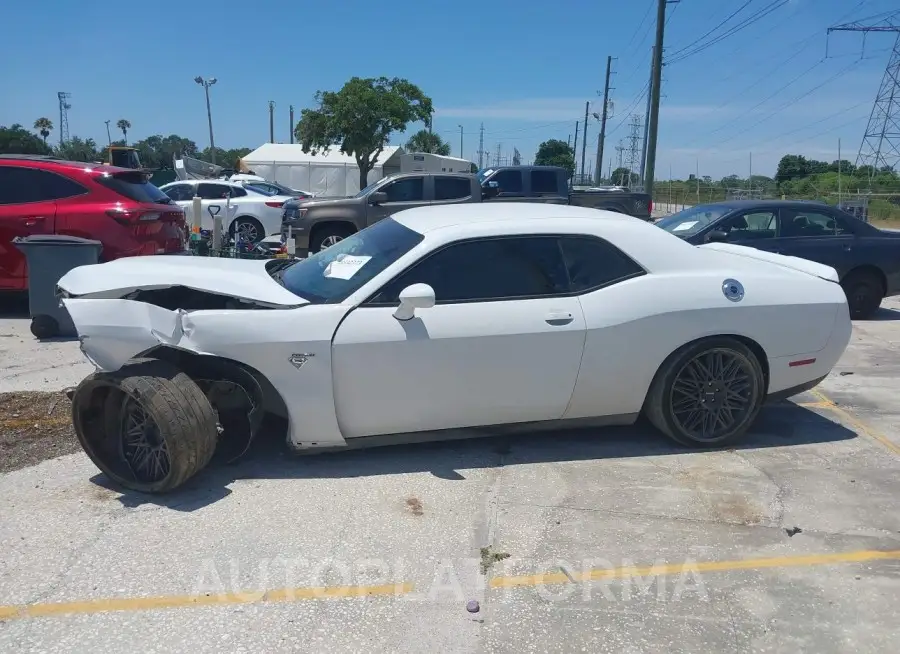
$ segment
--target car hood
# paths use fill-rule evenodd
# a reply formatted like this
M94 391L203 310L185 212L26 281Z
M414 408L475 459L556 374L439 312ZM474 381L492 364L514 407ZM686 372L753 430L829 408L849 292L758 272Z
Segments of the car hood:
M121 258L107 263L80 266L65 274L58 282L59 288L72 297L121 298L137 290L161 289L178 286L273 306L301 306L309 302L290 292L272 279L266 270L267 260L247 260L211 257L166 255Z

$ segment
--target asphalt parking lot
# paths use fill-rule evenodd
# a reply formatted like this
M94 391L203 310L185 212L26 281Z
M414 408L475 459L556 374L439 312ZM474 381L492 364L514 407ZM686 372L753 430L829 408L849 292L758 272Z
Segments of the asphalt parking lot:
M391 448L292 458L277 443L263 442L241 463L207 471L178 493L156 498L117 491L80 452L0 475L0 651L285 652L440 652L896 652L900 595L900 301L889 300L876 320L855 324L852 343L834 373L814 391L765 409L751 437L738 448L711 452L684 451L644 426ZM0 392L64 388L90 371L72 342L35 344L23 320L0 319Z

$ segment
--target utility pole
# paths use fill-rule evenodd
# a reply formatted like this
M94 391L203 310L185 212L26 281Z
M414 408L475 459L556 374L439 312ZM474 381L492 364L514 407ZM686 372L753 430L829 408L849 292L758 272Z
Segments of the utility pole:
M216 78L205 79L199 76L194 78L195 82L204 87L205 90L209 129L210 141L210 154L211 162L214 166L216 162L216 154L214 142L213 129L211 115L211 109L209 92L209 88L217 82Z
M621 170L623 167L623 155L625 148L622 144L621 139L619 143L615 148L618 158L618 164L617 169ZM617 185L622 185L621 174L620 175L620 179ZM614 185L616 181L611 180Z
M585 109L585 119L582 140L581 172L581 177L584 178L585 170L586 145L587 139L588 113L589 115L590 102L586 100Z
M644 134L642 148L641 167L640 174L642 187L644 187L646 178L646 166L648 142L648 135L650 120L650 112L652 92L653 77L652 70L648 83L647 100L646 104L644 128ZM651 61L655 59L655 45L652 49Z
M104 121L105 122L108 139L108 145L111 146L110 120L109 119Z
M596 162L595 183L599 186L601 182L602 163L606 128L608 113L608 105L610 86L611 64L612 66L613 56L608 56L603 97L603 106L601 116L601 128L598 137L598 145Z
M577 164L577 154L579 131L579 121L576 121L574 142L573 149L573 169ZM573 180L574 178L574 171L573 173Z
M460 130L460 155L459 155L461 159L464 158L463 153L463 140L464 130L462 125L458 125L458 126Z
M650 90L651 96L651 101L649 121L646 172L644 191L652 197L655 170L657 146L661 80L665 22L667 1L675 3L679 0L658 0L656 34L652 63L652 81Z
M428 142L428 153L432 153L433 147L432 137L433 131L433 112L429 115L428 126L428 133L429 137Z
M290 131L290 143L293 144L294 142L294 106L290 104L289 109Z
M270 100L268 104L269 108L270 135L270 143L274 143L274 115L275 101Z
M478 160L478 166L479 170L483 169L484 147L484 126L481 122L480 131L479 141Z
M501 153L502 143L498 142L497 147L496 157L496 161L495 166L499 167L500 165L501 157Z

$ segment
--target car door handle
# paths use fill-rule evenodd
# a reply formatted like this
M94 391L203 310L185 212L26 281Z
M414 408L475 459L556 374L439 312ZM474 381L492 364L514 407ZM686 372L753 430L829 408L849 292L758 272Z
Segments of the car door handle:
M32 217L25 220L25 226L32 227L38 223L43 222L47 219L42 216L35 216L37 217Z
M550 312L546 318L546 322L553 325L561 325L571 323L574 318L572 313L566 312Z

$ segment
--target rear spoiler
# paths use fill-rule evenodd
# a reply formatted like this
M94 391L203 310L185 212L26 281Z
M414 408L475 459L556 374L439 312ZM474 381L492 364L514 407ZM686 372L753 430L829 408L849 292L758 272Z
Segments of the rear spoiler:
M768 262L779 266L808 274L836 283L840 282L838 274L832 267L796 257L783 255L740 245L716 242L699 245L698 247L719 251L755 260Z

